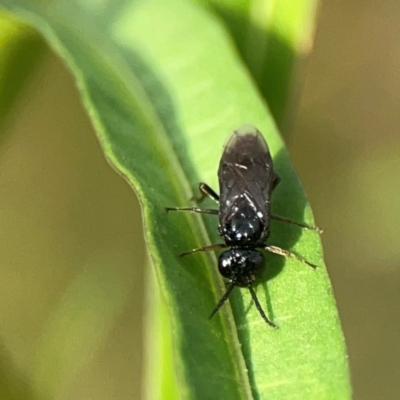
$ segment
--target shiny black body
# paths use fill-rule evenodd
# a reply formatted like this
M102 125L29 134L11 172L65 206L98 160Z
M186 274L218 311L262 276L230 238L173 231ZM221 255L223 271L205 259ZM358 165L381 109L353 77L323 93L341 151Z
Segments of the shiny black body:
M226 244L232 248L219 256L219 270L223 276L233 281L239 286L249 286L254 280L259 269L263 264L263 256L256 248L262 247L269 234L270 226L270 214L271 194L279 181L279 177L274 171L272 158L266 143L259 131L254 128L245 126L234 132L227 142L219 166L218 173L220 193L219 200L219 232Z
M252 285L264 263L264 258L261 249L280 255L293 258L303 262L316 269L316 266L294 254L277 246L265 245L269 234L272 219L297 225L307 229L321 231L317 227L312 227L271 214L271 195L281 178L274 172L273 162L267 144L261 134L254 126L244 125L233 132L225 145L219 166L218 173L220 193L219 197L206 183L200 183L199 187L201 194L199 202L208 196L219 204L219 209L204 209L196 207L182 208L167 208L166 211L189 211L207 214L219 215L219 233L225 242L199 248L180 255L183 256L200 251L210 251L225 248L230 248L219 255L218 263L219 271L230 283L226 292L220 300L209 318L215 314L227 299L235 286L247 287L262 318L271 326L276 327L266 316L258 300Z

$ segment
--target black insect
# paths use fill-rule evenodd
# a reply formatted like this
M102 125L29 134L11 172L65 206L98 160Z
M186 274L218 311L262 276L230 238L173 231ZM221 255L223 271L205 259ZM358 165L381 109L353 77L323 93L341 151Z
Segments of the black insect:
M265 240L269 237L271 220L276 220L297 225L303 228L316 230L321 233L319 228L297 223L285 218L270 214L271 194L278 184L280 180L273 167L273 162L267 145L262 135L254 126L244 125L236 130L228 140L225 146L219 166L218 172L220 196L205 183L199 183L199 189L201 194L198 203L208 196L219 204L219 210L194 207L182 208L166 208L167 211L188 211L207 214L219 215L219 233L225 242L194 249L180 255L181 257L200 251L211 251L223 248L230 248L219 256L218 265L220 274L229 280L230 284L211 314L210 318L217 312L227 299L235 286L248 288L256 307L264 321L272 327L276 327L267 317L259 302L252 285L257 275L264 263L264 258L259 249L298 260L313 268L317 267L293 253L276 246L266 245Z

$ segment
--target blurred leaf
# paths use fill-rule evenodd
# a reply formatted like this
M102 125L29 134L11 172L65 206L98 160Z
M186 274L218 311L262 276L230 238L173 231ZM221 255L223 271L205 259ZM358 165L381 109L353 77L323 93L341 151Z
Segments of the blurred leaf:
M152 266L148 264L148 279L149 282L147 294L145 316L146 331L145 332L146 344L145 349L146 355L145 359L144 378L143 388L144 388L143 398L152 400L163 399L179 399L179 387L173 366L173 359L172 342L173 344L172 331L167 310L161 298Z
M3 344L0 348L0 372L1 376L0 383L0 398L6 400L30 400L35 398L34 391L28 378L23 376L20 370L16 367L15 362Z
M35 30L11 16L11 14L0 11L0 144L4 137L5 130L4 126L9 118L15 104L15 101L43 55L44 44L42 40ZM28 378L22 374L6 347L2 345L0 353L0 398L8 400L26 400L34 398L34 391Z
M299 63L311 50L313 41L316 9L318 0L198 0L197 2L209 5L222 19L231 32L242 58L248 67L268 104L277 124L282 128L293 100L293 85L297 83L295 78L299 71Z
M241 62L236 57L228 35L210 15L190 3L179 0L123 2L107 19L100 2L83 3L71 1L44 2L1 0L1 4L33 24L71 68L106 155L112 165L124 175L137 192L143 208L145 236L169 317L174 345L174 362L177 369L180 398L201 399L219 398L230 399L270 398L279 399L346 399L350 397L344 342L327 275L324 271L319 237L315 234L273 224L270 243L290 248L321 267L316 271L289 260L283 270L283 260L268 256L268 265L257 292L268 313L281 329L275 332L263 323L246 290L235 289L231 297L234 319L227 304L211 322L207 317L224 291L224 285L215 268L215 257L210 254L200 254L180 261L176 256L182 251L218 241L215 218L205 218L207 230L199 216L183 214L166 215L164 206L185 205L196 190L198 181L206 181L216 188L216 172L222 144L229 132L246 122L252 122L266 135L282 182L274 195L274 211L290 218L312 222L311 212L270 114L266 109Z
M44 53L44 44L40 37L32 28L21 22L11 18L10 14L0 13L0 130L15 103L16 98L22 89Z
M112 254L97 254L73 281L65 291L59 304L55 305L54 310L47 323L37 354L37 362L35 366L35 383L39 399L67 398L68 392L73 383L80 374L90 363L103 343L105 338L113 327L115 319L121 312L126 302L129 289L129 281L125 280L123 275L110 268L113 262Z

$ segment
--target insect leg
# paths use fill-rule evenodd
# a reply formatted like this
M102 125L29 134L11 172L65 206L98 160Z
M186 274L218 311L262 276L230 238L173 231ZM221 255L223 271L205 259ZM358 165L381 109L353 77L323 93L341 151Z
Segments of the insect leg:
M212 312L209 317L210 320L217 312L222 306L228 298L229 296L236 284L237 283L233 281L228 288L222 298L221 298Z
M167 212L172 211L189 211L197 213L211 214L218 215L218 210L214 209L203 209L196 207L166 207L165 209Z
M279 184L281 180L280 176L275 173L275 175L273 179L273 182L272 189L275 189L278 184Z
M297 255L293 253L276 246L267 246L263 249L270 252L276 254L286 257L295 259L306 264L311 267L315 269L318 267Z
M275 215L271 215L271 219L278 221L287 223L291 224L296 225L305 229L314 230L318 232L319 234L323 233L323 230L320 228L315 226L311 226L293 221L289 219L279 216Z
M194 200L198 203L202 202L207 196L209 197L217 203L219 203L219 197L215 191L209 186L205 183L200 181L199 185L200 197L196 198L197 197L192 197L191 200Z
M197 252L204 251L212 251L228 247L226 244L222 243L221 244L217 244L205 246L191 250L191 251L186 252L179 255L180 258Z
M269 320L265 314L264 310L262 308L260 303L259 302L255 292L252 286L249 285L249 290L251 294L253 300L256 306L256 307L264 321L269 325L274 328L279 328Z

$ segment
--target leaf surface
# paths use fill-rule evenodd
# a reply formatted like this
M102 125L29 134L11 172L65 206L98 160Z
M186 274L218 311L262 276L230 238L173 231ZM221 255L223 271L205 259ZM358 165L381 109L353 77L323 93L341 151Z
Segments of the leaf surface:
M299 84L298 79L299 66L312 49L314 33L315 18L318 0L197 0L198 2L208 6L218 14L227 26L233 37L243 60L248 67L263 96L267 102L278 126L285 128L293 108L293 97L295 102Z

